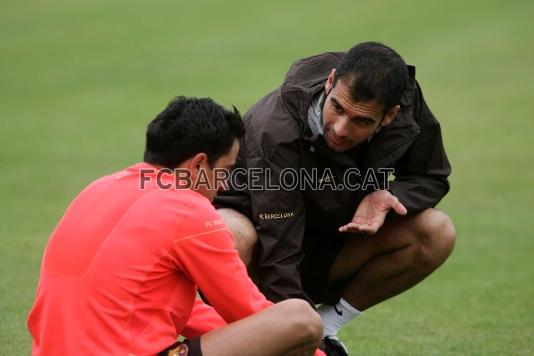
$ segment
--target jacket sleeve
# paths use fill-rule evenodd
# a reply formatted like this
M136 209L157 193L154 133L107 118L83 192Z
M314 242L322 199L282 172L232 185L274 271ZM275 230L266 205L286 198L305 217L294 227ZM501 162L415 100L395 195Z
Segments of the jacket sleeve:
M301 166L301 127L293 112L288 109L281 96L281 88L278 88L256 103L247 113L244 118L246 130L245 136L242 140L244 158L243 163L247 171L248 191L250 198L250 216L256 228L258 236L255 253L257 271L260 289L271 301L276 302L291 298L299 298L312 302L303 290L300 272L300 264L304 255L302 249L305 226L305 208L303 195L299 189L276 189L282 183L280 179L291 169L297 172ZM290 183L290 177L285 183Z
M397 163L395 169L395 180L390 184L389 191L396 196L407 209L409 213L416 213L432 207L436 206L449 190L449 183L447 178L451 172L451 167L445 152L439 123L433 115L424 100L418 84L414 100L414 115L420 127L420 132L405 154Z
M195 208L196 215L191 215L188 225L195 227L184 237L179 237L174 243L173 252L178 269L187 275L198 287L214 309L222 318L225 322L230 323L251 315L272 305L259 291L248 275L245 267L233 245L231 234L222 221L219 215L206 199L205 205Z
M247 162L249 174L260 168L262 173L259 177L259 185L268 189L250 190L253 220L256 226L258 235L257 254L257 270L261 290L271 301L276 302L291 298L298 298L306 300L314 305L302 289L299 267L303 257L302 246L305 227L305 208L302 193L296 189L269 189L269 186L282 186L281 178L288 169L296 169L299 158L299 149L297 143L276 144L276 154L265 154L258 157L248 157ZM285 183L290 183L288 177ZM266 153L267 149L262 150Z

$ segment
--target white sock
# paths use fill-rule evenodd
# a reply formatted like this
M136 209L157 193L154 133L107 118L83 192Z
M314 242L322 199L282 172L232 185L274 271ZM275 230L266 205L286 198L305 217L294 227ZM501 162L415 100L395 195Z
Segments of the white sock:
M354 318L362 313L356 309L343 299L342 299L335 305L328 305L324 304L320 306L317 310L323 322L323 336L335 336L341 327Z

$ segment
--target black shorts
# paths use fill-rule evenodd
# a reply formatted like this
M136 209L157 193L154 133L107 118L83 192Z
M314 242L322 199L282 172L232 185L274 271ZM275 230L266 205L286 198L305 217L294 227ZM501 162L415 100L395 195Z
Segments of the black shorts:
M202 356L202 353L200 345L200 338L196 338L192 339L186 339L181 342L179 341L175 343L159 353L158 352L158 356Z
M329 273L332 266L347 239L335 236L323 236L319 237L311 236L305 236L304 240L305 242L303 250L305 254L301 264L302 287L315 304L336 304L341 297L344 288L348 280L339 281L335 283L329 283L328 280Z

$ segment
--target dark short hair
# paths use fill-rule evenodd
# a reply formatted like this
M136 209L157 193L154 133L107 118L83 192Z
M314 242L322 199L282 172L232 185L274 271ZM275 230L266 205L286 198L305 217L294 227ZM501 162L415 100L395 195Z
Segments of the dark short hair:
M174 169L186 160L201 152L206 153L208 157L208 162L211 166L222 156L229 152L235 140L241 138L245 131L243 122L239 113L235 107L233 111L227 110L209 98L198 98L179 96L170 101L167 107L152 120L148 126L146 134L146 146L144 154L144 161L148 163Z
M352 47L344 56L341 60L336 69L336 80L341 79L349 86L352 98L356 101L367 101L376 100L379 104L383 105L383 111L385 115L392 107L399 104L408 82L409 77L406 63L397 52L383 44L376 42L365 42Z

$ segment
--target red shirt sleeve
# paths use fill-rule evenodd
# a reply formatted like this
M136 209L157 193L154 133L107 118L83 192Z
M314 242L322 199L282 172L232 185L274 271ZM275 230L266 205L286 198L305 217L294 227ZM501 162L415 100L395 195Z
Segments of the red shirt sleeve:
M270 306L274 303L267 300L248 276L246 268L233 245L232 235L214 208L206 200L205 204L191 208L192 215L187 217L187 226L182 226L179 237L175 240L173 252L180 269L185 273L195 282L212 306L208 306L196 299L192 313L182 333L186 337L197 337L224 325L244 318ZM315 356L322 356L326 355L320 350L315 350Z
M198 337L207 333L213 330L227 325L223 318L210 306L205 304L201 299L196 299L190 316L186 324L181 333L184 336L189 339Z
M218 314L228 323L244 318L266 308L273 303L267 300L248 276L246 268L234 247L231 234L219 215L207 199L198 200L190 209L190 214L179 229L179 234L174 243L173 251L180 268L198 287Z

